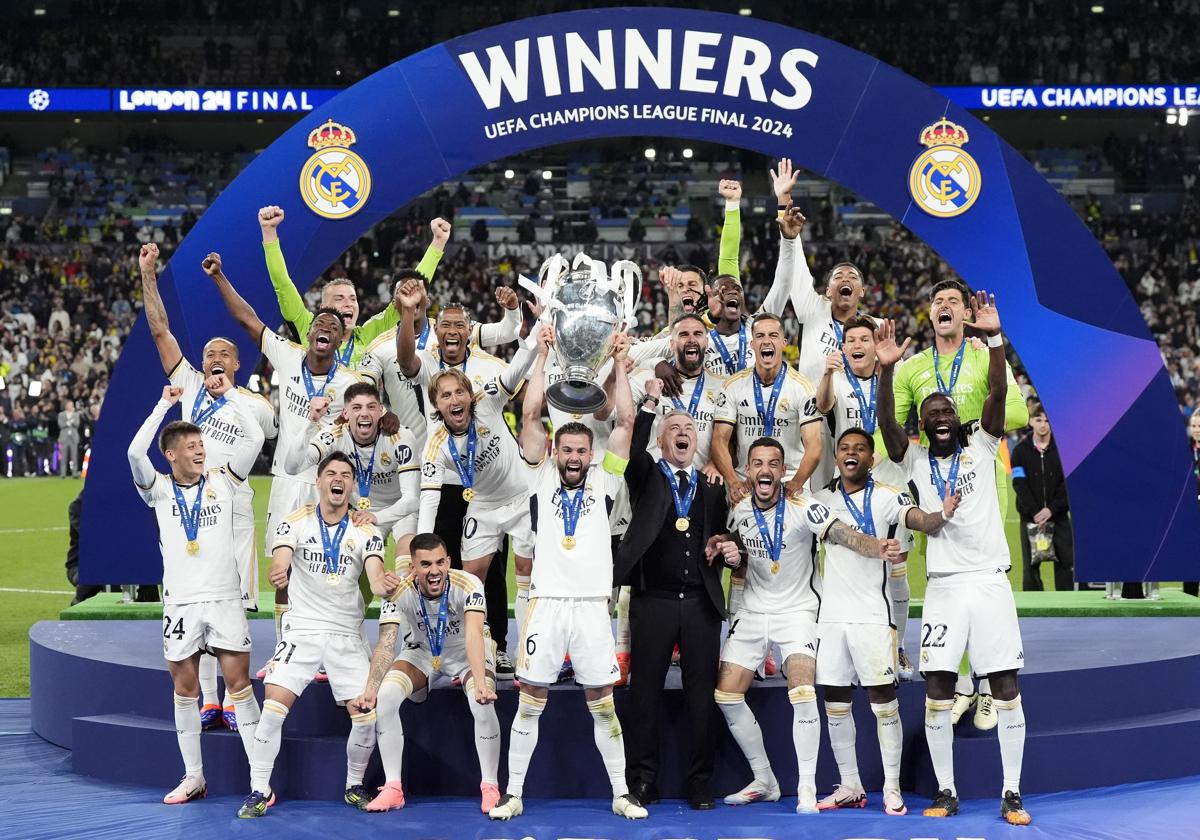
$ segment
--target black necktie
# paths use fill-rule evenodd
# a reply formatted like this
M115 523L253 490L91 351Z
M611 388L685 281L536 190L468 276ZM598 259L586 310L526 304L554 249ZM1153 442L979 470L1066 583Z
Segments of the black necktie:
M688 491L688 474L682 470L678 470L676 473L678 479L679 493L681 499L686 498Z

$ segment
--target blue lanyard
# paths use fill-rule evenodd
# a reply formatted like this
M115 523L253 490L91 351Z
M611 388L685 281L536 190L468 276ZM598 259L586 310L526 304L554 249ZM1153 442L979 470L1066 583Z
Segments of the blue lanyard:
M428 318L426 318L421 332L417 340L417 349L425 350L430 333L430 324Z
M201 411L200 407L203 401L206 391L202 386L197 394L191 413L191 421L194 425L202 427L207 420L218 412L226 403L226 399L224 395L217 399L212 401L208 407Z
M426 605L426 599L420 592L418 587L416 592L431 654L434 658L440 658L444 645L448 621L448 608L450 589L450 584L448 580L444 582L444 591L439 603L436 631L431 624Z
M582 511L584 492L585 487L581 485L576 492L573 499L568 493L566 488L559 487L564 524L564 532L566 537L573 537Z
M315 396L324 396L326 390L332 381L338 368L338 362L335 356L324 382L319 391L316 388L314 380L307 364L307 359L302 360L301 371L307 394L310 399Z
M846 376L850 384L859 407L863 429L870 434L874 433L876 426L877 375L873 374L870 381L870 394L869 401L865 396L860 381L856 374L850 369L848 360L844 359Z
M444 370L447 366L444 359L444 355L439 347L438 354L439 370ZM470 351L471 350L467 349L462 363L461 364L461 371L466 375L467 362L469 361ZM455 367L453 364L449 367Z
M172 484L177 506L186 537L189 542L194 543L197 539L205 482L205 478L201 477L197 485L197 493L194 501L189 510L181 488L172 478Z
M932 360L938 389L940 393L952 397L954 389L958 379L965 352L966 343L965 339L960 345L954 358L951 369L949 384L945 383L940 372L938 351L935 343L932 348Z
M839 482L839 487L846 507L862 532L875 538L876 533L871 510L871 503L874 486L874 478L868 475L863 498L863 510L858 510L850 495L846 493L843 483Z
M763 436L770 437L774 434L775 411L787 372L786 365L779 370L772 386L769 400L764 409L762 386L757 371L753 372L752 376L757 413L763 422Z
M730 354L724 343L723 338L714 327L710 331L710 338L724 362L727 373L731 375L745 368L748 342L748 336L745 325L742 325L739 330L738 353L736 361Z
M378 433L372 445L371 454L365 469L360 461L357 443L353 448L351 453L355 463L359 494L361 499L368 499L371 488L373 475L373 468L378 440Z
M781 555L784 517L786 504L780 488L780 497L777 501L775 507L774 537L772 537L765 518L755 502L751 499L751 507L753 511L759 532L762 537L772 563L778 563Z
M841 323L831 317L831 323L838 346L840 347L843 342L843 329Z
M697 409L702 396L705 383L705 373L702 366L700 374L696 382L686 411L692 418L697 418ZM683 403L677 398L672 395L671 400L677 410L684 410ZM676 366L674 361L669 362L673 368Z
M448 448L464 489L472 488L475 476L477 435L475 422L473 418L467 429L466 459L461 458L452 433L447 435Z
M336 355L339 362L348 367L350 366L352 356L355 344L353 333L347 342L346 341L345 349Z
M665 461L660 459L659 466L669 482L678 518L687 518L697 491L697 476L693 466L689 473L689 485L686 497L681 497L677 478L674 471Z
M940 499L945 500L948 487L951 494L955 491L959 470L961 449L957 449L952 457L951 464L947 478L943 480L937 460L932 453L929 453L929 462L933 481L938 491Z
M349 521L349 513L344 515L338 525L337 529L331 537L318 505L316 513L323 544L323 550L327 575L338 575L340 563L340 549L342 540Z

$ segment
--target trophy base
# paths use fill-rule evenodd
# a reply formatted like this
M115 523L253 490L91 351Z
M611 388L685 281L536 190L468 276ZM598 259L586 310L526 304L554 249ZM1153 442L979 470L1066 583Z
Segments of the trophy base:
M562 411L574 414L591 414L604 405L607 399L603 389L592 382L579 380L562 380L547 387L546 398L555 407Z

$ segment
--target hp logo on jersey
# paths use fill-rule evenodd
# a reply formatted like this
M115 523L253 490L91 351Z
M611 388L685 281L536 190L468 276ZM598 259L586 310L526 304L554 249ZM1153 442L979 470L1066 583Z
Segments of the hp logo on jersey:
M919 140L927 149L916 158L909 172L909 186L912 197L923 210L933 216L948 218L963 214L974 204L980 192L982 180L978 164L962 147L970 140L964 128L943 118L922 131Z
M303 200L314 213L325 218L334 219L348 218L358 212L365 204L370 194L371 186L370 172L363 159L349 148L358 139L351 129L330 119L309 134L308 145L317 151L301 167L299 186Z

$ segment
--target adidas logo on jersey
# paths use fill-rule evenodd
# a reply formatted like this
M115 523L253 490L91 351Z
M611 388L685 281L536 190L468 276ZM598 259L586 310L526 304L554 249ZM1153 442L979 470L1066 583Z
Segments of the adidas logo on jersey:
M890 666L885 670L884 674L885 676L889 676L894 675L894 669Z

